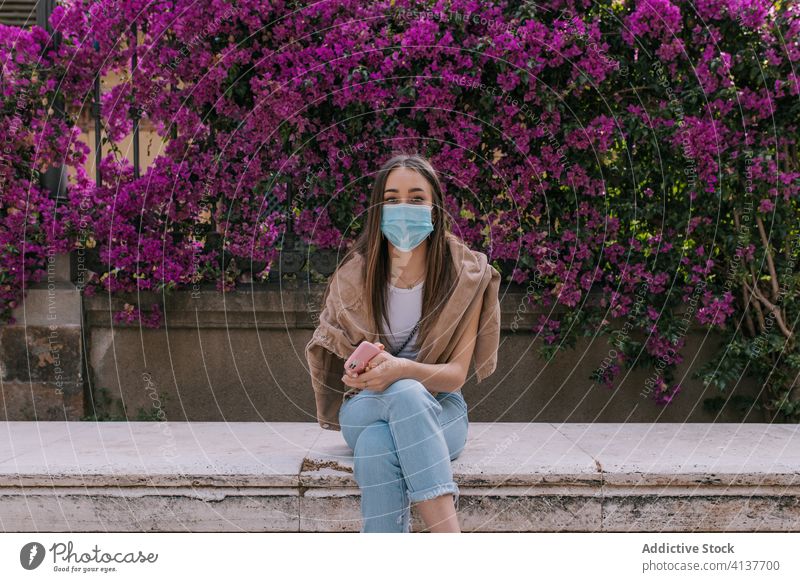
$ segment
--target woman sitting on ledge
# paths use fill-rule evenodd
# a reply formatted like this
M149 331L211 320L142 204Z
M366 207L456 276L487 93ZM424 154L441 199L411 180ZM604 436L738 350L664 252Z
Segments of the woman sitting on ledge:
M466 446L468 423L467 406L461 391L473 359L478 383L495 371L500 327L499 272L490 265L485 253L474 251L450 231L450 221L443 208L442 192L438 176L428 161L420 156L398 155L386 162L376 176L365 227L330 279L319 324L306 348L320 426L340 431L354 454L354 476L361 490L362 532L410 532L410 502L417 503L423 519L431 532L460 532L457 516L459 493L450 464ZM362 373L345 373L344 362L364 339L381 348Z

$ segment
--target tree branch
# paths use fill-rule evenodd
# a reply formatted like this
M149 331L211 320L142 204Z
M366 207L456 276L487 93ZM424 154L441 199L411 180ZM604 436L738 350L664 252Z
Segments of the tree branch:
M756 220L760 236L766 252L766 258L771 280L771 298L773 301L777 301L779 294L779 283L773 260L772 254L761 217L756 214Z
M780 309L761 294L756 285L754 288L747 287L753 294L760 301L772 312L776 320L778 326L787 339L791 339L793 335L792 331L787 328L783 320L782 313ZM746 281L744 286L747 286Z
M748 331L751 337L755 337L756 333L754 324L750 310L750 295L744 284L741 288L745 323ZM739 214L735 208L733 213L736 232L739 233L741 228Z
M745 323L751 338L756 336L755 328L752 317L750 313L749 307L750 303L750 296L745 284L741 287L742 294L742 298L744 307Z
M764 317L760 302L756 301L752 303L756 311L757 317L762 333L766 331L766 326ZM750 266L751 275L753 282L753 286L757 288L757 282L754 270L752 264ZM748 290L752 293L752 289L748 287L746 281L742 282Z

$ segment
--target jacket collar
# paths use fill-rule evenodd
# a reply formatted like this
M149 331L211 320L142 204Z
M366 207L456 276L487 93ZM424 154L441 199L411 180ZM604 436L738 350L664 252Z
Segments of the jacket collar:
M492 274L485 254L473 251L455 236L447 232L446 238L456 273L456 285L432 329L419 349L418 360L427 363L435 363L446 347L463 315L475 296L483 293L491 279ZM350 350L364 339L373 342L378 341L377 333L371 331L371 326L367 319L367 306L364 300L364 284L362 273L364 258L359 254L355 254L352 258L338 270L337 275L331 283L330 296L338 312L338 317L351 343ZM348 353L343 348L341 353Z

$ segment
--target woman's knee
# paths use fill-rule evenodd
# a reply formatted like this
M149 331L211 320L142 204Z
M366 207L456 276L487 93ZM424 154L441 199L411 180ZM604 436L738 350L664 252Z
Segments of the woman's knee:
M403 403L420 404L433 408L442 406L433 395L420 381L412 378L401 378L388 386L384 392L390 396L389 402L393 404Z
M356 441L354 449L354 457L359 459L379 457L395 451L394 443L388 423L382 420L379 420L364 428Z
M427 390L423 384L418 379L404 377L399 379L388 385L384 391L384 393L392 392L413 391Z

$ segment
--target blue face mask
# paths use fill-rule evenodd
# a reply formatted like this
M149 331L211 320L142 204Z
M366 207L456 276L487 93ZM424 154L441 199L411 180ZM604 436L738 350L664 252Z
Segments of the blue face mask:
M391 203L382 205L382 212L381 229L383 233L392 244L400 250L407 252L415 248L425 240L433 230L433 226L431 218L432 206L425 204Z

